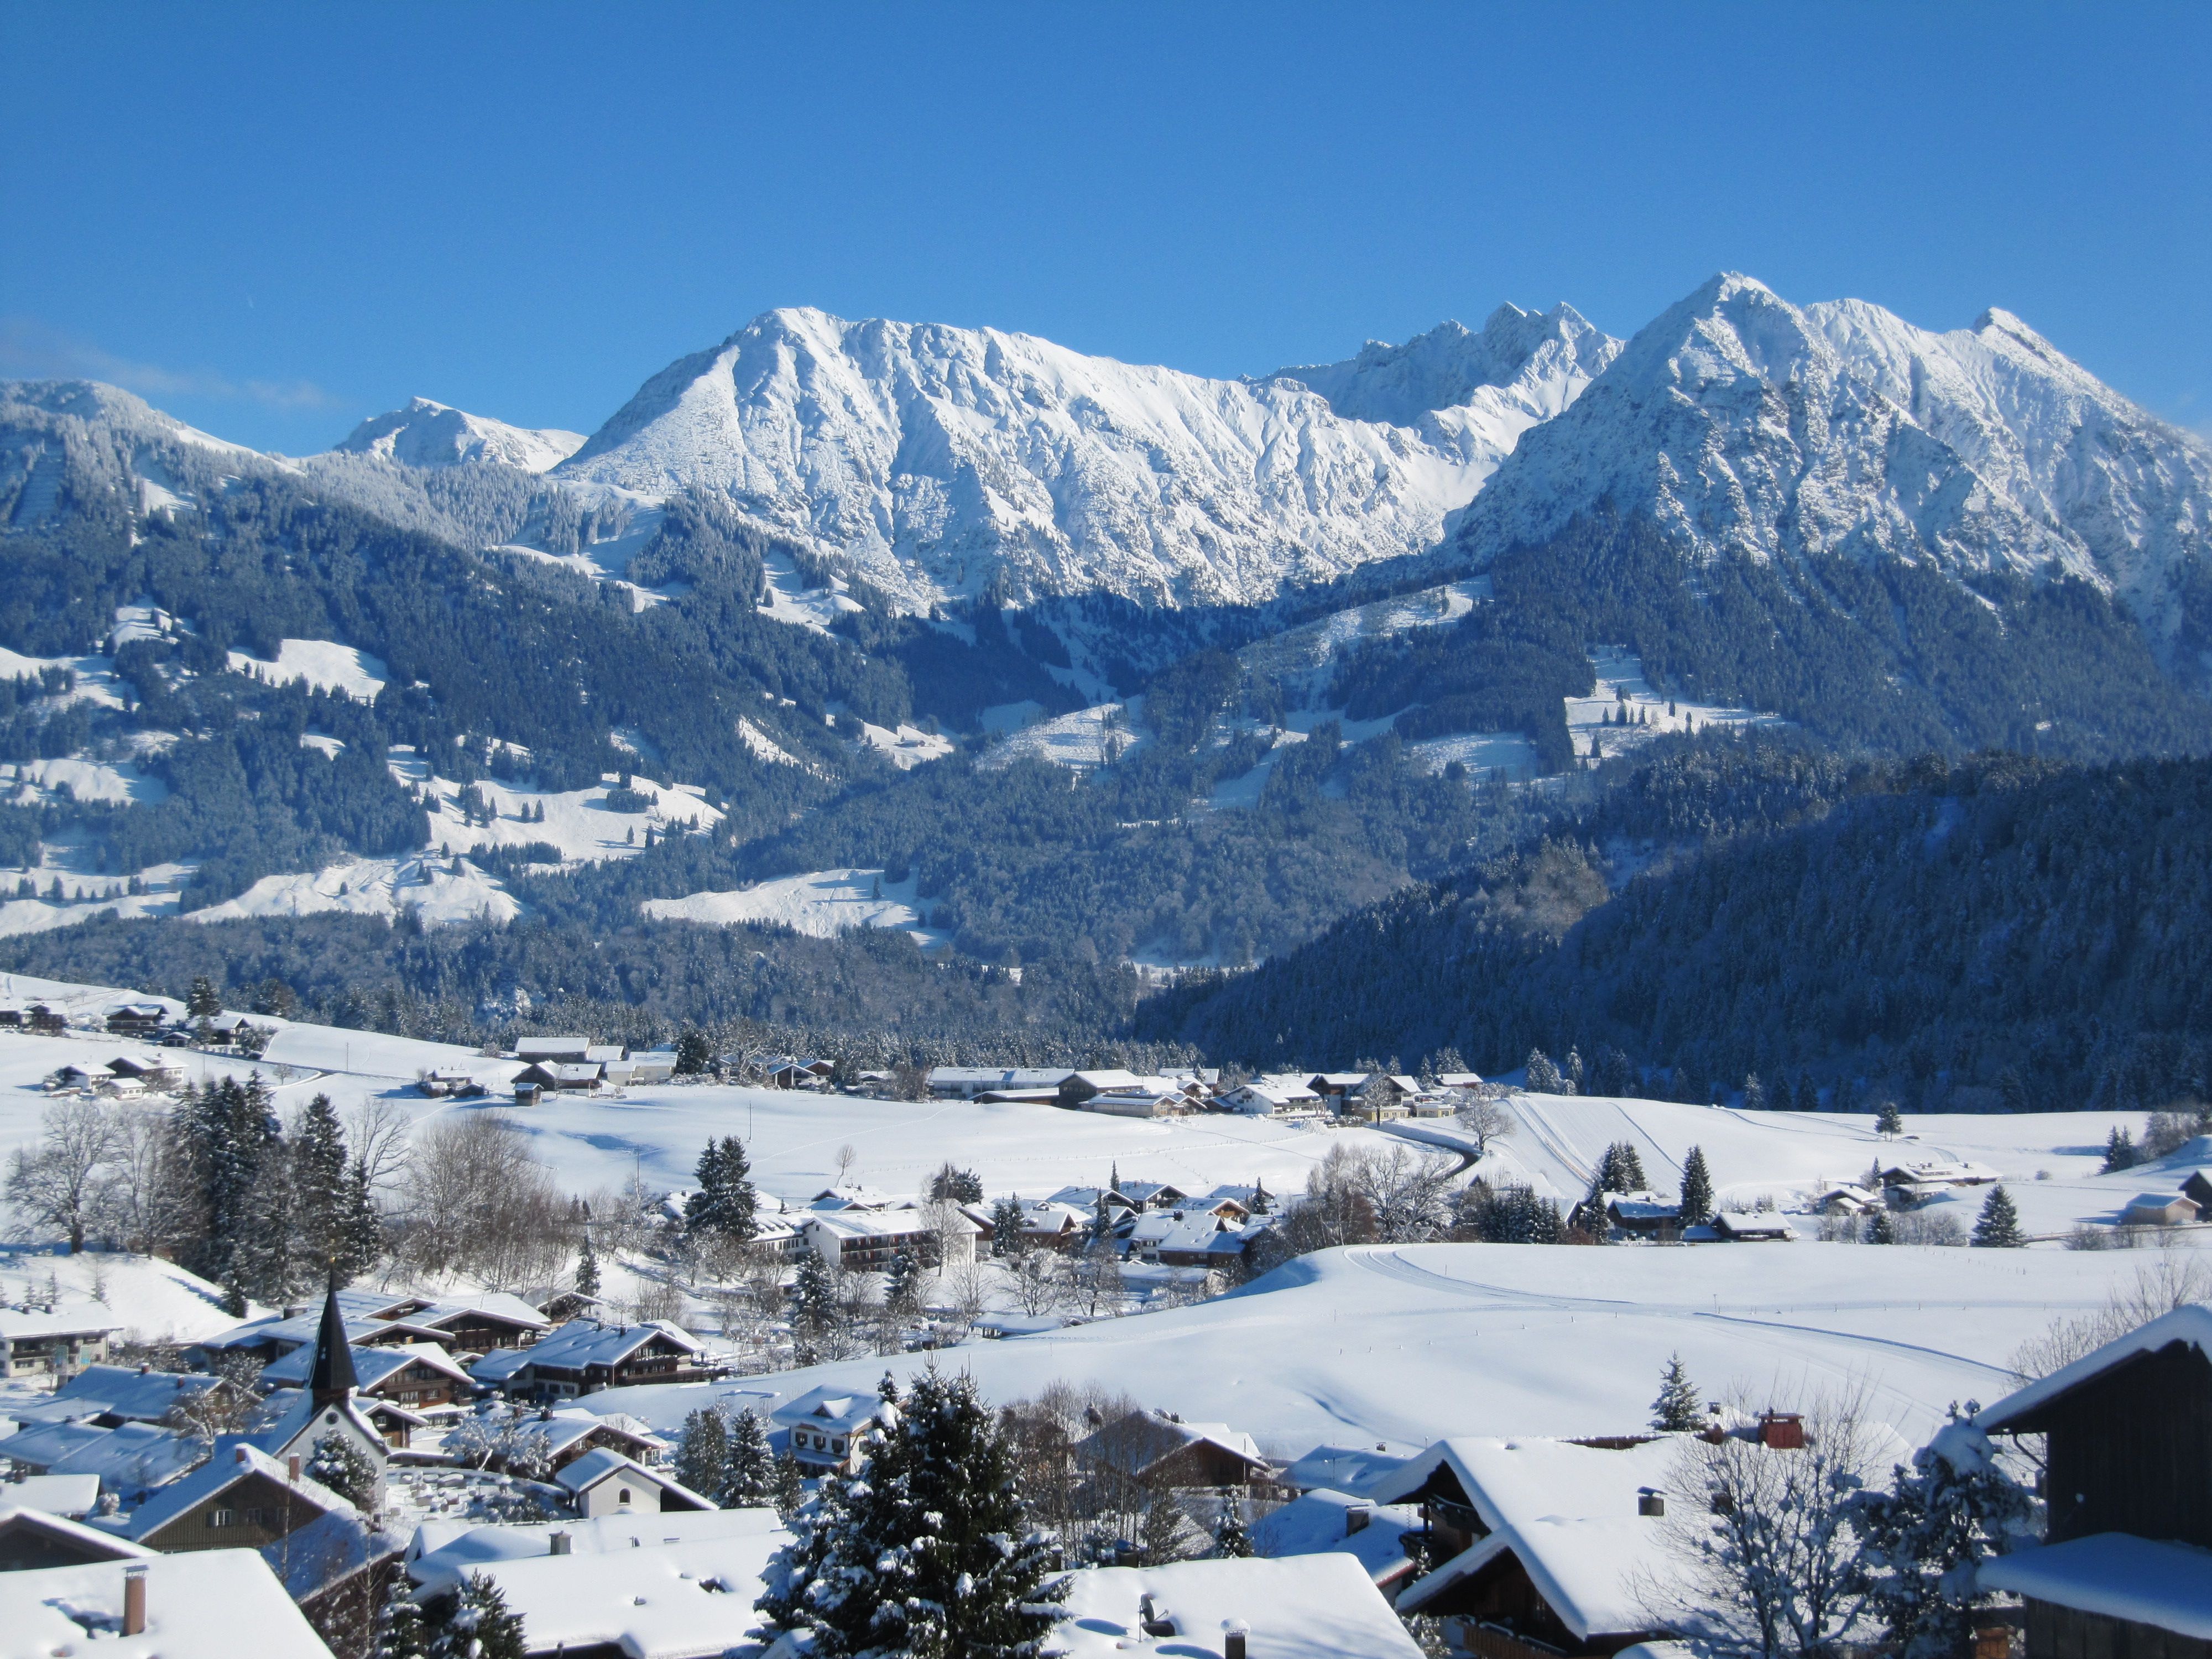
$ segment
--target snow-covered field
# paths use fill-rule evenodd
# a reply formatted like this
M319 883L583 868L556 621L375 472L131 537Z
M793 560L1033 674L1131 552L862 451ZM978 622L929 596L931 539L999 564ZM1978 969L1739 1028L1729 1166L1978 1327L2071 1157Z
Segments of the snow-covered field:
M1001 769L1024 759L1043 760L1083 774L1131 753L1152 740L1150 730L1141 725L1141 696L1123 703L1103 703L1077 710L1011 732L978 763L986 770Z
M1781 726L1790 724L1778 715L1744 708L1701 704L1668 698L1653 689L1645 678L1638 654L1620 647L1603 647L1591 655L1597 684L1591 696L1565 699L1566 719L1577 755L1617 756L1629 751L1665 732L1705 731L1711 727Z
M56 1291L70 1304L85 1298L100 1303L123 1327L121 1334L131 1340L192 1341L227 1330L240 1322L222 1309L218 1288L159 1258L100 1252L75 1257L38 1248L0 1246L0 1304L19 1305ZM249 1304L257 1314L268 1310Z
M893 729L862 722L862 739L867 747L876 751L902 771L951 754L956 746L949 738L904 723Z
M252 916L301 915L333 911L390 916L412 907L425 923L459 922L488 918L503 923L520 914L522 907L496 879L463 858L414 857L401 859L358 860L330 866L319 872L267 876L235 898L190 913L189 921L213 922Z
M1875 1413L1917 1444L1942 1421L1948 1401L1996 1398L2008 1391L2008 1359L2056 1316L2101 1305L2112 1287L2131 1285L2142 1255L1802 1244L1619 1249L1450 1244L1358 1247L1299 1260L1231 1296L1189 1307L969 1346L954 1353L865 1358L718 1385L611 1390L581 1402L597 1412L629 1412L667 1430L718 1392L757 1408L824 1383L867 1389L887 1370L907 1376L930 1364L973 1373L985 1395L1000 1401L1034 1394L1055 1380L1097 1383L1195 1420L1226 1421L1277 1456L1297 1456L1319 1445L1385 1445L1403 1453L1448 1434L1619 1435L1644 1428L1665 1361L1677 1352L1707 1398L1743 1394L1752 1406L1801 1407L1820 1391L1865 1387Z
M227 654L230 669L275 685L303 681L316 690L341 690L358 701L374 702L390 678L390 670L382 660L349 646L328 641L281 639L277 656L273 662L255 658L247 653L233 650Z
M764 880L747 889L695 893L679 898L645 900L640 908L655 920L684 920L718 925L752 923L781 924L811 936L829 938L854 927L899 927L909 930L927 947L946 937L926 927L926 908L916 896L917 878L910 875L904 882L890 882L881 869L843 868Z

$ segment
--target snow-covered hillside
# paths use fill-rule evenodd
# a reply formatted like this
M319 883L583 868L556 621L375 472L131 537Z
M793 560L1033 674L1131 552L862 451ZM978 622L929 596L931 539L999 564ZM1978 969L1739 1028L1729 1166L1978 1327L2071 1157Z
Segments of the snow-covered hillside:
M719 346L681 360L653 378L554 475L659 493L689 485L726 492L742 510L809 538L879 586L916 605L1003 583L1016 596L1103 590L1163 603L1262 600L1287 581L1328 579L1370 561L1431 546L1527 426L1569 404L1614 345L1564 308L1544 319L1505 307L1481 337L1441 329L1406 350L1407 356L1235 382L1085 356L1032 336L874 319L852 322L801 307L767 313ZM1447 409L1411 407L1444 386L1462 400ZM1330 400L1377 412L1347 417Z
M406 466L433 467L489 462L533 473L544 473L574 452L585 441L584 434L555 428L527 429L450 407L418 396L402 409L365 420L334 448L338 452L375 455Z
M775 924L817 937L832 937L850 928L886 927L908 929L924 945L938 944L945 936L923 927L927 905L916 896L916 878L890 882L882 869L842 868L763 880L743 890L696 892L681 897L646 900L640 907L645 915L657 920L690 921L713 925Z
M1933 334L1863 301L1796 307L1747 276L1727 273L1711 279L1638 333L1572 406L1534 430L1492 480L1456 532L1457 551L1481 563L1516 545L1542 543L1600 508L1648 514L1692 557L1729 552L1778 561L1828 553L1929 561L1961 575L1985 570L2073 574L2122 592L2145 615L2154 610L2175 563L2212 545L2212 450L2115 394L2007 313L1990 311L1972 329Z

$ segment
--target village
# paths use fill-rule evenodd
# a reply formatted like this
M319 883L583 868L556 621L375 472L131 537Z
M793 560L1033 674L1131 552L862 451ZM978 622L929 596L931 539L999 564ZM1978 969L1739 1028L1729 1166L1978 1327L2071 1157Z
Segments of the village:
M2203 1651L2212 1319L2198 1216L2212 1195L2212 1139L2134 1120L2029 1173L2015 1152L1942 1126L1808 1121L1713 1107L1544 1094L1466 1072L1171 1073L967 1066L868 1074L806 1056L629 1049L582 1036L526 1037L500 1055L382 1047L335 1031L64 988L0 1008L17 1169L64 1124L162 1120L246 1082L299 1138L306 1095L349 1086L418 1152L412 1182L386 1192L383 1241L350 1276L271 1306L111 1236L131 1171L114 1165L80 1249L46 1243L12 1182L21 1246L1 1264L0 1650L201 1654L410 1655L489 1629L496 1653L658 1658L811 1650L817 1617L791 1596L887 1459L927 1459L901 1401L972 1401L962 1466L1004 1470L995 1503L1041 1540L1022 1570L1044 1652L1652 1659L1742 1651L1747 1620L1808 1616L1782 1579L1817 1569L1853 1586L1813 1615L1819 1650L2047 1659ZM507 1212L529 1211L530 1151L568 1143L567 1112L602 1137L662 1122L690 1178L551 1201L545 1238L504 1237L434 1269L404 1242L415 1200L429 1164L515 1151ZM1768 1522L1810 1504L1835 1510L1824 1543L1772 1544Z

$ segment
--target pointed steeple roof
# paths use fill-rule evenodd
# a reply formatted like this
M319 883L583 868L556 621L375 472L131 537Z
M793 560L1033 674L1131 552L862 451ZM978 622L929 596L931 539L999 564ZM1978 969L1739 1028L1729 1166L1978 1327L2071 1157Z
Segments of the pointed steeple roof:
M337 1296L337 1287L334 1279L330 1285L317 1338L315 1355L307 1381L311 1399L318 1407L334 1400L343 1400L353 1393L359 1384Z

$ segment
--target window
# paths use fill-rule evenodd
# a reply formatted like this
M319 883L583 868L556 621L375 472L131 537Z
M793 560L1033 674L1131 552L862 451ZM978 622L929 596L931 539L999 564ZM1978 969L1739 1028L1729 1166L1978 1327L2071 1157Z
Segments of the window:
M240 1523L238 1511L231 1509L217 1508L209 1512L207 1523L210 1528L228 1528Z
M626 1505L632 1504L632 1492L628 1487L618 1488L617 1496L618 1504Z

